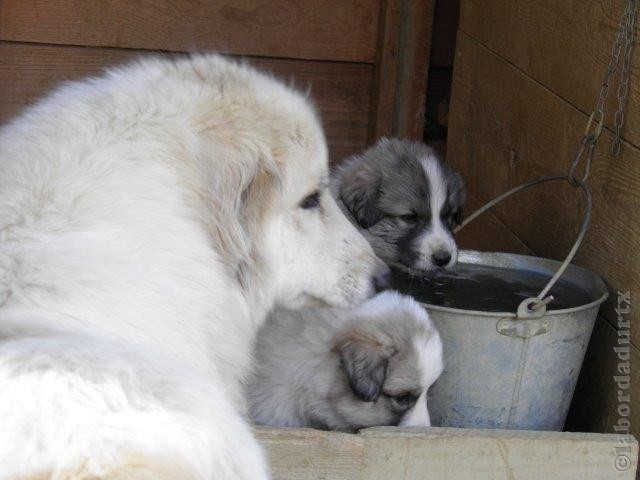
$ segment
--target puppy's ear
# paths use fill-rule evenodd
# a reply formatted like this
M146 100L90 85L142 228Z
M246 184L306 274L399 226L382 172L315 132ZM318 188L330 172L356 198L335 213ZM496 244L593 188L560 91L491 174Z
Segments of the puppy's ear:
M369 228L380 220L382 216L376 205L378 200L381 183L381 176L380 172L374 169L364 161L362 161L345 171L341 179L339 194L340 199L362 228Z
M459 208L458 210L454 212L453 216L454 220L457 225L461 225L464 219L464 214L462 208Z
M459 225L461 224L464 218L462 208L466 201L467 196L465 183L461 176L456 172L447 167L445 177L446 177L447 195L447 199L450 206L453 211L453 220Z
M353 329L338 337L333 350L340 354L341 366L347 375L351 389L360 400L368 402L375 401L380 396L385 381L389 359L396 353L392 346L385 345L385 340L376 336L375 332L371 332L361 327Z

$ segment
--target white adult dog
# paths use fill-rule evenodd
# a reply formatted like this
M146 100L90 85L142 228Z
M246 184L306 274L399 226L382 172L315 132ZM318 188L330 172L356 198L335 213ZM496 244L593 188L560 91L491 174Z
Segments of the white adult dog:
M65 85L0 130L0 479L45 478L68 479L266 479L264 458L245 421L241 383L250 365L250 347L256 330L275 302L291 308L317 302L346 307L360 303L373 293L376 275L384 273L382 264L341 212L327 191L327 149L319 121L306 98L268 76L216 56L207 55L172 61L155 57L107 72L103 77Z

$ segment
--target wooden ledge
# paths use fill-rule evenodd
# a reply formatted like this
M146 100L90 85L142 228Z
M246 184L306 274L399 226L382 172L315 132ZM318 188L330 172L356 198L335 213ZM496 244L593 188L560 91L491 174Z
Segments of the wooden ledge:
M612 434L437 428L405 429L386 427L367 429L355 435L306 429L259 428L255 432L268 453L274 480L405 480L424 479L447 480L481 479L502 480L543 480L635 479L638 455L638 443L632 436L627 444L621 442L618 435ZM629 468L621 472L615 468L616 449L629 460Z

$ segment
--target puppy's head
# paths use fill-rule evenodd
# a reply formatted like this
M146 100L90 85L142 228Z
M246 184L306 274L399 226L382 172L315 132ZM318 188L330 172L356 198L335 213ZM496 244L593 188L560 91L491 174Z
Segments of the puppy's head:
M412 299L393 292L384 292L361 306L356 312L353 321L335 337L334 351L340 358L340 372L331 398L338 417L345 419L341 430L354 431L365 427L385 425L416 426L430 426L430 419L427 406L428 390L440 375L443 369L442 346L440 337L424 309Z
M421 143L395 139L382 139L378 144L361 154L348 159L333 175L334 193L361 229L377 255L388 264L419 270L428 270L439 267L452 267L457 259L457 249L452 233L453 226L462 222L462 207L466 197L464 185L460 175L445 165L433 150Z

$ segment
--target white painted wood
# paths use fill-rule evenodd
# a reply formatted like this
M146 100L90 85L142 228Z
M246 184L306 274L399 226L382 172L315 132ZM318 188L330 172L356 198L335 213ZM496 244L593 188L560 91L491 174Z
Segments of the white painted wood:
M439 428L407 429L382 427L365 430L355 435L304 429L256 428L257 436L269 454L273 480L485 480L631 480L635 479L638 455L638 443L634 438L630 446L632 463L627 471L619 473L614 466L615 455L614 448L623 446L616 435L606 434Z

